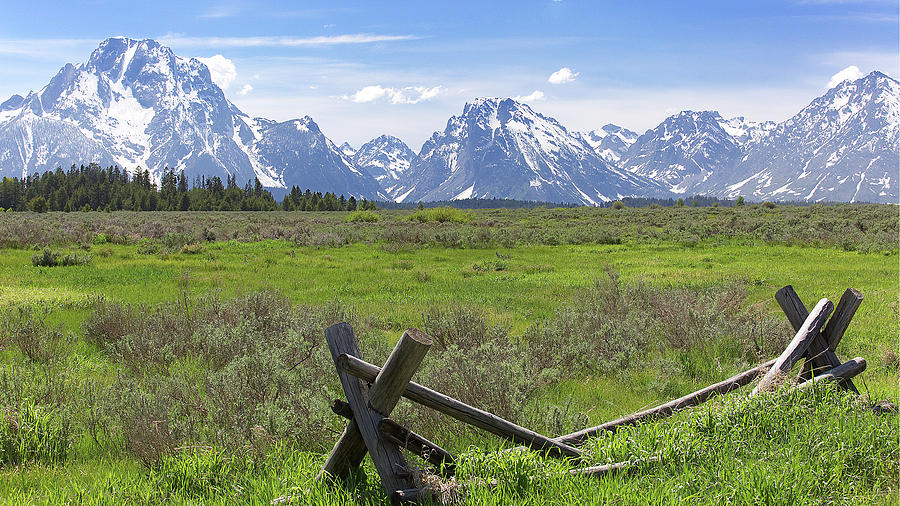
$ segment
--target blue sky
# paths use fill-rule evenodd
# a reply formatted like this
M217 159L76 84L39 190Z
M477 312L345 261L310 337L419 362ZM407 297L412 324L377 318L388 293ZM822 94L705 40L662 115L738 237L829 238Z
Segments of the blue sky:
M467 100L481 95L526 98L537 111L557 118L570 129L589 130L611 122L642 132L682 109L716 109L726 117L742 115L754 120L785 120L825 90L833 75L852 65L865 73L875 69L898 77L898 1L864 0L591 2L574 0L419 2L194 2L159 0L152 2L6 2L0 22L0 98L41 88L65 62L85 62L91 52L106 36L151 37L169 45L181 56L206 58L229 98L248 114L282 120L311 115L333 141L359 144L384 132L399 136L417 150L432 132L443 128L449 115L458 114Z

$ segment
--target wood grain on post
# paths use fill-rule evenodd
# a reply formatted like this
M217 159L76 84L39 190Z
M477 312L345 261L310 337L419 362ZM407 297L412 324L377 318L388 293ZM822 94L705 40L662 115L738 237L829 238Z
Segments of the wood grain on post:
M837 346L844 334L857 310L860 306L863 300L863 294L852 288L848 288L842 296L835 309L834 313L825 326L822 332L829 347L832 352L836 351Z
M833 309L833 305L827 298L823 298L817 304L801 325L795 336L760 382L754 389L750 396L772 389L777 384L779 377L788 374L791 369L806 353L812 341L817 337L821 339L820 330L830 315Z
M388 418L383 418L379 425L379 429L385 438L436 466L439 473L444 476L452 476L455 472L455 458L452 454L425 438ZM334 413L349 420L353 420L353 411L348 403L338 399L332 401L331 408Z
M366 446L355 420L351 420L330 453L318 476L319 480L329 476L339 480L345 479L352 468L358 467L366 453ZM348 323L342 323L328 327L325 331L325 335L333 360L343 354L350 354L356 356L361 356L358 344ZM351 382L352 378L347 378L338 367L338 374L346 394L347 388L346 384ZM354 391L368 388L364 385L357 385Z
M803 366L808 372L801 371L801 380L809 379L814 373L819 374L840 365L840 360L821 334L813 339L807 352L808 361L812 363L810 367ZM790 284L775 292L775 298L795 331L799 330L809 313L794 289ZM859 393L852 381L848 379L840 385ZM841 327L836 324L834 332ZM849 318L845 324L849 325ZM837 337L835 343L841 339Z
M358 436L347 433L354 428L361 437L388 494L395 490L407 488L410 484L407 478L397 473L406 468L406 462L399 448L394 444L380 437L378 425L384 415L389 414L399 400L402 389L410 380L431 344L431 340L421 331L410 329L403 334L386 362L381 374L367 391L365 383L337 368L342 385L354 414L354 418L330 455L322 471L339 477L344 467L358 463L362 459L355 454L348 455L340 450L342 443L347 444L354 450L359 447L353 442L345 443L345 439ZM337 358L344 355L347 351L359 353L355 337L349 324L341 323L330 327L324 332L337 366ZM336 462L332 457L344 457L346 461Z
M468 405L439 392L430 389L414 382L409 382L402 395L407 398L426 407L439 411L451 417L517 443L529 446L533 449L546 452L551 456L560 457L580 457L581 452L577 449L520 426L495 415ZM347 354L338 358L337 362L342 370L365 381L373 381L379 373L380 368L352 355Z
M616 419L597 426L588 428L559 437L554 440L573 445L580 445L587 439L605 431L613 431L622 426L630 426L651 419L656 419L668 417L680 410L701 404L716 395L726 394L751 382L766 371L775 363L775 358L752 369L746 371L725 380L656 407Z
M828 381L843 381L852 378L865 370L867 365L865 359L861 357L857 357L816 377L811 380L801 384L799 388L808 388L817 383Z

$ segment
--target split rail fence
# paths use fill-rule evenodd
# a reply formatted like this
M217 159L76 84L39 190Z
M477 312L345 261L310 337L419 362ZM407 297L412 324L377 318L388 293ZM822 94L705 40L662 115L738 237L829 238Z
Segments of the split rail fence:
M332 405L333 413L348 419L347 426L332 450L319 474L319 479L346 480L352 468L359 467L366 454L370 455L385 491L395 504L432 499L430 490L416 488L403 449L434 465L437 474L447 478L455 473L455 457L449 452L391 419L390 415L401 397L520 445L556 458L579 460L582 454L578 447L597 434L630 425L667 417L682 409L700 404L717 395L725 394L761 378L750 396L776 387L802 358L804 362L797 379L801 388L823 381L837 381L841 387L858 392L851 379L866 368L866 360L858 357L843 364L834 352L864 297L855 289L847 289L836 306L823 297L809 312L791 285L778 290L775 297L796 333L782 354L776 358L725 380L656 407L553 439L411 381L433 341L424 333L412 328L405 331L382 368L364 361L350 324L342 323L327 327L325 335L347 401L335 400ZM629 462L573 469L570 474L595 476L627 468Z

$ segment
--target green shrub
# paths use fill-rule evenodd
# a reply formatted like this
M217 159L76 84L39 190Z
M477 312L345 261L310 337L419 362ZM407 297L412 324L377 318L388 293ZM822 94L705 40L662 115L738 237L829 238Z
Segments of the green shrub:
M156 240L145 238L141 238L138 243L137 249L137 253L145 255L151 255L159 253L162 249L161 244Z
M39 253L33 255L31 259L33 265L36 266L51 267L59 265L59 260L60 256L59 253L52 251L49 247L44 249Z
M203 245L200 243L194 243L192 244L186 244L181 247L180 252L183 254L199 254L203 249Z
M62 256L59 261L59 266L89 265L93 263L93 255L89 254L73 252L74 253L68 253Z
M370 210L357 210L349 213L344 221L348 223L356 223L363 222L372 223L377 222L381 219L377 212Z
M622 209L623 209L627 206L621 200L617 200L613 202L612 207L612 208L617 210Z
M31 261L34 266L50 267L61 266L87 265L93 263L93 256L90 254L73 252L62 255L48 248L44 248L41 252L32 256Z

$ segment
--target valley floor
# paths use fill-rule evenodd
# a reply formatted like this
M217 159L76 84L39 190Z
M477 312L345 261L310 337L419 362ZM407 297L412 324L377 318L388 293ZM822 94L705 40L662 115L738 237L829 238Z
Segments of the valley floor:
M314 243L294 239L186 240L169 244L165 236L113 240L104 232L85 232L81 247L61 236L46 242L53 250L92 256L82 265L43 267L32 264L41 246L0 248L0 409L6 410L0 421L20 420L30 408L63 433L68 446L61 454L13 459L16 432L0 423L0 495L6 503L266 503L286 493L297 504L380 504L384 499L371 467L354 491L328 487L312 479L342 424L327 411L327 398L339 396L332 368L303 365L295 378L278 364L286 348L320 359L324 324L348 318L360 332L364 355L381 359L407 326L422 327L440 341L424 360L421 382L464 395L473 385L446 376L480 374L459 365L492 367L493 343L515 343L509 368L529 368L540 381L507 371L498 386L518 393L495 397L488 385L482 406L554 435L651 406L724 378L779 352L790 333L772 296L779 287L792 284L809 308L822 296L836 301L848 286L866 296L837 352L842 359L864 356L870 365L857 382L864 400L824 388L803 394L788 389L750 401L742 391L665 421L624 430L588 443L593 464L661 456L661 464L596 480L563 477L565 465L526 454L492 455L498 441L453 425L446 426L406 405L398 415L462 456L460 482L478 476L500 481L497 490L470 489L465 504L733 503L799 504L897 502L900 471L898 416L872 414L869 401L898 400L898 297L900 282L896 247L863 247L880 232L863 233L850 244L791 245L787 223L771 222L771 242L752 232L691 235L687 240L632 235L601 242L546 241L445 245L393 240L368 224L345 221L346 213L326 213L322 223L360 235L355 240ZM135 428L142 418L123 414L139 404L170 419L169 450L151 455L136 449ZM241 391L250 359L276 365L264 388L291 391L289 403L267 391L247 414L233 412L254 392ZM537 210L474 214L474 223L492 219L526 229ZM381 213L380 229L418 226L403 212ZM264 425L273 439L259 452L243 428ZM583 362L553 365L544 345L556 347ZM49 217L24 214L1 223L20 228ZM196 411L164 402L164 396L176 397L206 406ZM432 233L468 230L452 223L424 225ZM594 222L624 219L606 211L589 217ZM716 211L684 210L710 222ZM650 336L645 343L631 342L643 329ZM585 331L584 344L566 335ZM309 409L305 425L292 419ZM223 407L229 395L243 398ZM697 311L682 306L697 299Z

